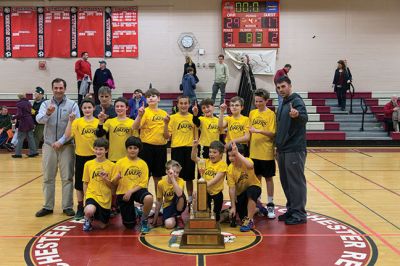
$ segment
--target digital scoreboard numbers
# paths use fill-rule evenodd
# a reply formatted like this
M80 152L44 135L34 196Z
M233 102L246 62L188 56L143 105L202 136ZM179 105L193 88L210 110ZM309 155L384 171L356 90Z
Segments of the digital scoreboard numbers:
M279 1L248 1L222 0L222 48L275 48L279 47Z

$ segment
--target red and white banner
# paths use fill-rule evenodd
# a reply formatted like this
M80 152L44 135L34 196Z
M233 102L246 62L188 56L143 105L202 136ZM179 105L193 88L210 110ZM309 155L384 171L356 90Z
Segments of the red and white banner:
M78 58L82 52L88 52L90 57L104 57L104 43L103 39L104 35L104 8L100 7L80 7L78 10Z
M3 9L4 8L0 7L0 56L1 58L4 57L4 22Z
M44 11L44 32L45 39L44 44L44 49L45 57L56 57L65 58L70 57L70 7L46 7Z
M112 13L111 17L112 23L112 57L121 58L134 57L138 57L138 11L137 7L116 7L112 9Z
M11 7L11 28L12 36L11 40L12 44L12 57L17 58L36 58L38 50L37 44L38 40L37 25L37 13L35 7Z

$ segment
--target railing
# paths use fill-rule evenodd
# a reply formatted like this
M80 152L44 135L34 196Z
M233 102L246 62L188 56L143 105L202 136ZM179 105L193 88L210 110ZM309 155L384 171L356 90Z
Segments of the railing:
M349 83L350 89L349 87L350 99L350 109L349 113L352 114L353 112L353 98L355 94L355 89L353 84L351 83Z
M361 98L360 100L360 104L362 111L362 122L361 126L360 131L364 131L364 120L366 119L364 119L366 112L367 114L368 108L368 107L365 100L363 99L365 98Z

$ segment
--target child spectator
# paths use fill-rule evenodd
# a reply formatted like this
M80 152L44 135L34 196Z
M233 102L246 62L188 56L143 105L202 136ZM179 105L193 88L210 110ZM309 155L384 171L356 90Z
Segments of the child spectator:
M7 149L8 151L12 151L14 150L14 146L8 141L11 140L13 134L12 131L12 127L11 116L12 115L8 114L8 110L7 107L4 106L0 106L0 147L3 148Z
M116 174L112 181L114 185L117 185L117 200L121 213L123 223L126 228L134 228L136 221L135 205L133 204L136 202L143 204L143 212L140 224L140 231L147 234L150 230L148 226L148 216L153 204L153 197L151 193L149 193L147 189L149 176L148 172L149 172L146 162L138 157L139 152L143 149L142 141L139 138L131 136L125 141L126 153L127 155L116 163Z
M94 141L94 151L96 158L87 162L84 167L83 176L83 189L85 197L85 202L84 215L85 219L83 227L83 231L92 231L92 223L93 219L98 221L98 225L101 229L105 228L109 221L111 210L111 200L112 192L111 188L112 186L111 179L115 174L115 164L110 161L105 157L109 146L109 141L103 138L99 138Z
M261 194L261 183L254 173L254 164L252 160L243 156L244 149L241 144L232 143L228 149L228 155L231 162L228 168L227 175L227 181L229 188L229 193L231 201L231 205L230 214L233 219L236 219L236 215L237 213L242 221L240 229L241 232L247 232L254 228L254 223L253 218L256 211L256 203Z
M136 118L138 114L138 109L142 106L146 105L146 99L143 95L143 94L142 90L138 89L137 88L134 92L133 97L129 100L128 104L130 109L130 118L135 119L137 119Z
M196 101L196 95L195 91L196 87L196 81L194 77L194 70L192 67L188 67L187 70L187 74L184 75L181 82L182 86L183 96L188 96L190 100L190 103L192 103Z
M171 115L171 117L167 116L164 119L165 124L164 129L164 137L167 139L171 137L171 159L179 162L182 167L181 174L182 178L186 181L186 187L187 189L189 202L192 202L193 185L193 181L195 177L195 165L191 158L192 145L194 138L194 132L193 115L188 112L189 104L189 96L178 96L178 106L179 112L175 114Z
M205 166L204 173L200 173L207 183L207 201L208 207L211 211L211 202L214 201L214 207L213 211L215 214L216 221L219 222L220 220L220 213L222 208L223 202L223 197L224 181L228 167L225 161L222 160L224 152L224 144L219 141L214 141L210 144L209 155L209 159L205 159ZM191 156L192 160L197 163L201 160L197 155L198 151L197 148L199 143L196 139L193 144Z
M184 192L184 185L185 183L183 179L179 177L180 172L182 168L178 162L174 160L171 160L166 163L166 172L167 176L165 176L158 182L157 189L157 198L153 224L156 225L162 204L163 211L162 215L165 226L167 229L171 229L175 227L175 224L180 229L184 228L184 223L181 215L184 211L186 207L186 200Z

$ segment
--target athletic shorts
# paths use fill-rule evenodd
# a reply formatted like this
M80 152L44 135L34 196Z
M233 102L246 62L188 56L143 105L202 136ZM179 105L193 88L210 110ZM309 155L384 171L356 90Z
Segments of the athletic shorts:
M134 203L137 202L143 204L144 198L148 195L153 195L149 192L148 192L147 188L142 188L137 191L131 195L129 201L124 201L123 198L124 195L122 194L117 195L117 203L120 209L123 224L128 228L134 228L134 227L136 223L136 216L135 207Z
M207 205L210 210L211 210L211 204L212 200L214 204L213 212L215 213L216 222L220 220L220 214L222 209L223 203L223 193L221 190L220 192L214 195L212 195L207 192Z
M185 194L182 194L182 196L184 200L183 209L182 211L178 211L176 208L179 198L175 195L170 205L163 209L163 220L165 220L172 217L175 217L179 215L185 211L187 204Z
M237 197L237 202L236 207L237 213L238 213L241 220L245 217L247 216L247 208L248 200L249 198L253 200L256 203L261 194L261 187L252 185L254 186L249 187L243 192L239 195Z
M149 176L157 177L161 177L165 175L166 174L165 169L165 165L167 161L167 146L165 145L154 145L146 143L143 143L143 149L140 151L139 156L142 159L147 163L149 170Z
M101 207L94 199L90 198L87 198L85 202L85 206L89 205L93 205L97 208L96 209L94 216L94 219L106 224L109 222L110 214L111 214L111 210Z
M256 176L271 177L275 176L276 169L275 160L264 160L252 159L254 163L254 169Z
M171 148L171 159L176 161L179 162L182 167L182 169L180 173L180 177L184 180L186 181L190 181L195 179L195 164L193 160L191 160L191 153L192 147L174 147L176 148Z
M75 155L75 182L74 187L76 190L83 191L83 183L82 178L83 176L84 166L87 161L92 160L96 158L96 156L80 156L76 154Z

